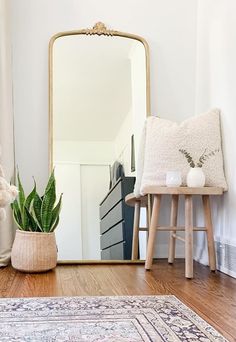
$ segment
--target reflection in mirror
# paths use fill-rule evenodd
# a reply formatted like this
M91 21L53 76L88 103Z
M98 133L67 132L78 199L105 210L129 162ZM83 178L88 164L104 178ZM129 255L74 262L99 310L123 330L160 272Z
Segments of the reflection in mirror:
M145 47L140 40L119 36L74 34L57 36L51 47L51 131L52 165L55 169L58 193L64 192L60 224L57 231L58 255L59 260L127 260L131 258L132 240L133 208L126 206L123 200L126 194L132 192L135 179L134 162L137 158L138 144L141 134L143 124L147 114L147 96L146 92L147 82L146 53Z

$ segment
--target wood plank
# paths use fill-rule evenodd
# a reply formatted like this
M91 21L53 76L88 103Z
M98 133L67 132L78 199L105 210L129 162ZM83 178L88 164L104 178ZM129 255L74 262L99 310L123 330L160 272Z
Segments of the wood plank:
M171 202L171 206L170 223L171 229L172 227L176 228L174 229L170 232L169 241L169 246L168 261L169 263L173 263L175 258L176 238L175 240L174 234L176 233L177 222L178 214L178 208L179 196L177 195L172 195ZM159 231L160 229L162 227L159 227Z
M178 234L173 233L172 236L173 238L179 240L183 242L185 242L185 238L182 237L177 235Z
M174 264L170 265L167 260L160 260L159 258L158 263L153 263L152 272L146 272L143 265L139 265L135 264L131 265L60 265L54 270L46 273L38 274L28 274L17 272L10 267L0 268L0 297L7 297L63 296L85 296L108 295L154 295L171 294L176 296L231 341L235 341L236 337L236 279L219 272L211 273L209 268L198 263L194 262L194 279L191 280L185 279L184 260L176 259Z
M205 223L207 230L207 238L208 252L209 264L212 271L215 271L216 269L216 257L215 248L214 237L212 220L211 215L210 199L209 196L205 195L206 196L202 196L203 205L204 211L204 217Z
M141 207L145 207L148 206L148 198L147 194L146 196L136 197L133 193L129 193L131 194L126 195L125 200L126 204L130 206L134 207L136 202L139 202Z
M148 196L147 194L147 202L146 209L148 214L147 217L147 227L150 227L151 221L152 208L153 204L153 196L149 194Z
M169 226L163 227L165 226L158 226L156 229L156 230L161 231L172 231L173 229L173 227ZM193 231L198 231L196 232L202 231L206 231L206 228L204 227L193 227ZM175 229L175 231L185 231L185 227L174 227ZM147 231L150 229L143 227L139 227L139 230L142 231Z
M153 207L152 210L151 221L150 225L148 242L147 247L147 253L146 257L145 268L146 270L150 270L151 269L154 251L154 246L156 238L156 229L158 222L160 207L161 199L161 195L154 195Z
M138 200L135 204L134 216L133 229L132 249L132 260L134 260L138 259L138 255L139 239L139 232L140 214L140 203Z
M223 192L223 188L219 187L183 187L168 187L162 186L164 187L152 186L147 186L144 191L148 194L159 194L180 195L222 195L224 191Z
M185 276L190 279L193 278L193 206L192 195L185 195Z

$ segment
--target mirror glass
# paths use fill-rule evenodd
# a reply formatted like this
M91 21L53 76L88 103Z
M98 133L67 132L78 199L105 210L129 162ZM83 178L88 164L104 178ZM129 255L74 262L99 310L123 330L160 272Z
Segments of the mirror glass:
M56 232L59 261L94 260L126 260L131 259L133 214L133 208L126 206L124 200L126 194L132 192L135 179L135 162L144 121L147 115L147 80L146 53L145 47L141 41L127 37L100 35L75 34L58 36L51 47L51 68L50 72L51 92L51 141L50 145L52 160L52 165L55 169L58 193L63 193L63 203L59 225Z

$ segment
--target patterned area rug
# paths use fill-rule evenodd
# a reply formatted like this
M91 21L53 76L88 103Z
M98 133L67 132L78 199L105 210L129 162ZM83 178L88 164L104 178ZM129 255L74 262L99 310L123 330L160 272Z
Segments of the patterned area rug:
M203 342L212 341L223 342L227 341L212 327L181 302L174 296L128 296L124 297L69 297L6 299L0 299L0 342L7 342L29 342L76 341L103 342L107 341L114 342L166 341L170 342L181 341L199 341Z

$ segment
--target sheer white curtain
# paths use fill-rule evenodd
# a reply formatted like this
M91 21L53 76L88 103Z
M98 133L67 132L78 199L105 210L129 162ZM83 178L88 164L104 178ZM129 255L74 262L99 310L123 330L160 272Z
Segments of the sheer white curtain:
M0 151L0 160L5 172L6 179L10 181L14 173L14 150L13 127L12 93L12 82L11 75L12 71L11 64L11 49L10 26L9 0L0 0ZM5 209L7 209L7 219L0 223L0 267L8 264L10 260L10 255L12 243L14 235L14 231L10 207Z

